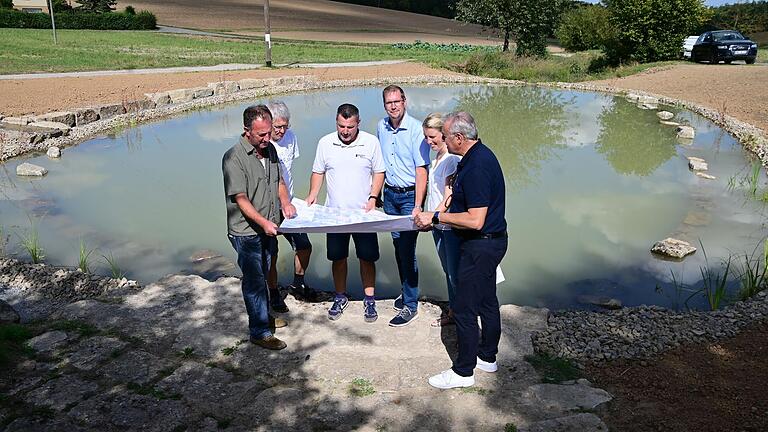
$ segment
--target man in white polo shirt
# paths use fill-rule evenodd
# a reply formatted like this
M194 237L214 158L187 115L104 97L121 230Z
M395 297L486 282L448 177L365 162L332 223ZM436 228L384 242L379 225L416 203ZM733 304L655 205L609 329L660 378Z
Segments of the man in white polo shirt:
M336 131L321 138L318 143L310 184L310 192L306 199L308 205L315 203L324 178L327 182L327 195L326 206L336 208L373 210L384 182L385 168L378 139L371 134L359 130L360 117L358 108L350 104L342 104L337 108ZM327 255L332 264L332 272L336 294L333 304L328 312L329 319L334 320L340 318L349 301L346 294L347 262L349 251L349 238L353 239L360 266L361 278L365 296L364 303L364 321L373 323L378 317L375 304L375 263L379 257L378 239L376 233L328 233L327 238Z

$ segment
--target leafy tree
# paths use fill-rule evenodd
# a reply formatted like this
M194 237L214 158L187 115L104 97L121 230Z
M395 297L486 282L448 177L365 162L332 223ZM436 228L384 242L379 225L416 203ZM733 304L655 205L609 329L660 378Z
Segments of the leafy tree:
M540 0L536 1L518 0L458 0L456 5L457 19L499 29L504 35L504 42L503 51L508 51L510 38L514 37L516 44L516 54L522 56L546 56L546 38L553 30L563 8L572 3L566 0Z
M563 47L569 51L581 51L593 49L600 49L604 48L606 36L612 33L609 21L609 12L605 7L597 5L589 5L566 12L562 17L561 22L555 34Z
M743 33L750 34L768 31L768 1L758 1L756 2L733 4L712 8L712 15L707 24L707 29L731 29L740 31Z
M610 22L616 31L606 42L606 53L613 64L628 61L647 62L677 58L683 40L706 20L708 13L702 0L604 0L610 14Z
M65 0L52 0L52 4L53 10L56 13L67 11L71 11L73 9L71 5Z
M117 0L74 0L81 5L80 10L90 12L102 13L106 12L110 12L114 10Z
M0 0L0 8L13 8L13 1L11 0Z

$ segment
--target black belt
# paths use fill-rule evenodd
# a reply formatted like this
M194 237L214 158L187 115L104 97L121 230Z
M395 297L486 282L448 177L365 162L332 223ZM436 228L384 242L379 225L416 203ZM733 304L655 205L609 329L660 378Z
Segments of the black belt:
M466 240L491 239L507 238L508 234L506 231L503 231L491 233L485 233L477 232L463 233L459 230L453 230L461 239Z
M400 187L392 186L385 184L385 188L393 190L395 192L399 193L403 193L413 191L415 190L415 185L413 185L405 187Z

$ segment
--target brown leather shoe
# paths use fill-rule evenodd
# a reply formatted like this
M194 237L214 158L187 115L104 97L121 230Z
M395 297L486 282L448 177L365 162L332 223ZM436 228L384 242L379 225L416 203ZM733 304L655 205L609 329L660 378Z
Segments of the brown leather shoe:
M269 320L269 326L273 328L282 328L287 326L288 324L286 320L278 317L274 317L270 315Z
M287 347L286 343L272 335L271 335L261 339L250 338L250 342L263 348L271 350L281 350Z

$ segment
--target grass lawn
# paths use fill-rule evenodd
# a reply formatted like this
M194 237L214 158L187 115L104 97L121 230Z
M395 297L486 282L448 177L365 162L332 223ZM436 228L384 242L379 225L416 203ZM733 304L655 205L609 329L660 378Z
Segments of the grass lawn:
M230 40L226 39L162 34L153 32L137 31L58 30L58 45L53 44L51 30L21 29L1 29L0 31L0 73L62 72L75 71L146 68L181 66L200 66L230 63L264 63L264 43L260 40ZM463 61L469 54L465 52L440 52L428 49L397 49L387 45L278 40L273 43L272 59L274 64L301 62L343 62L400 59L412 59L432 64Z

